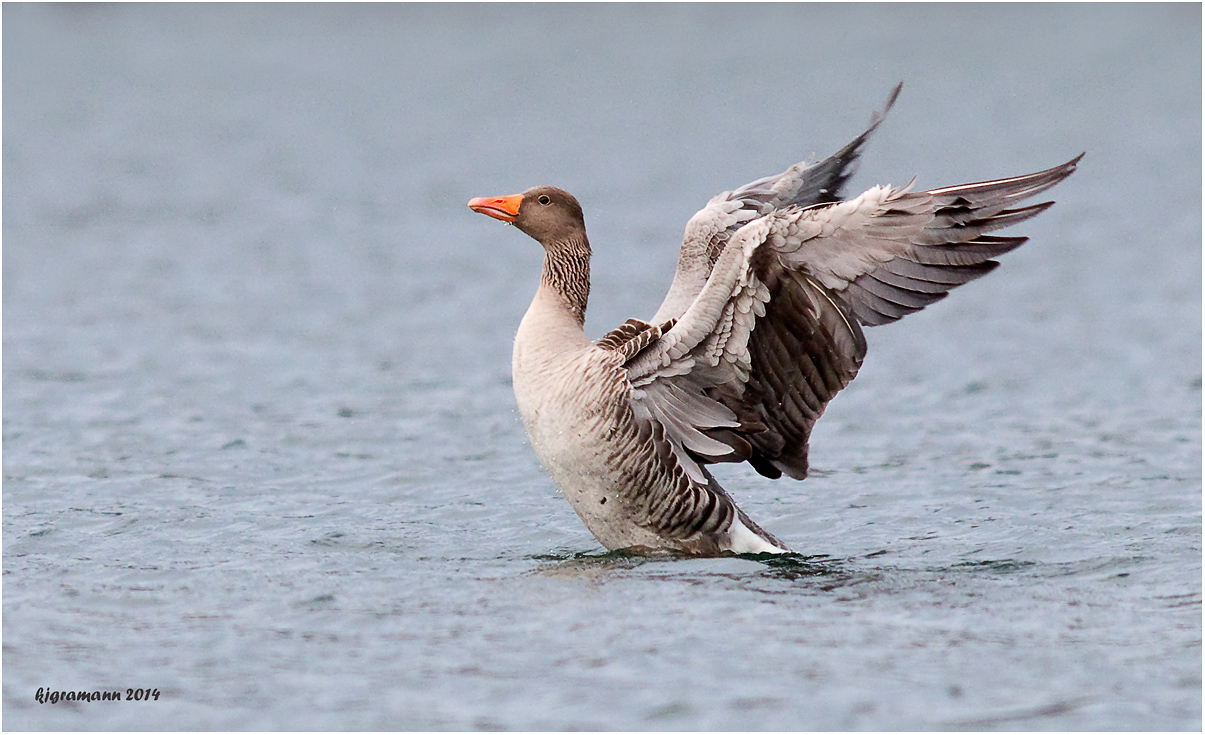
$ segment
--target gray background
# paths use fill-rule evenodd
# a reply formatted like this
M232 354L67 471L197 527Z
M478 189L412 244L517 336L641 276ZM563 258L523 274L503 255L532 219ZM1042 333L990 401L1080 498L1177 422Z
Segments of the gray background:
M1201 21L1199 5L507 6L5 6L3 10L4 726L9 729L845 729L1200 729L1201 255ZM464 208L468 198L555 183L582 199L597 258L588 333L597 337L629 316L650 317L669 283L683 224L711 195L847 143L901 79L904 94L871 144L851 191L912 178L926 188L1036 171L1087 151L1079 172L1052 192L1057 206L1016 230L1033 238L993 274L899 324L869 331L868 363L817 427L808 482L768 481L737 467L720 478L754 518L809 558L777 566L746 559L643 561L603 554L539 467L518 424L509 387L509 342L536 285L541 254L534 241ZM158 688L158 701L38 705L35 690Z

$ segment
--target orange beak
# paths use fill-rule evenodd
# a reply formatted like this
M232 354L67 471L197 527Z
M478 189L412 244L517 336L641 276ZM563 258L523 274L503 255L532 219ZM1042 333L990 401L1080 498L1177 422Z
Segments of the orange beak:
M480 197L472 199L468 202L468 207L474 211L508 223L513 223L517 217L523 198L522 193L508 196L485 198Z

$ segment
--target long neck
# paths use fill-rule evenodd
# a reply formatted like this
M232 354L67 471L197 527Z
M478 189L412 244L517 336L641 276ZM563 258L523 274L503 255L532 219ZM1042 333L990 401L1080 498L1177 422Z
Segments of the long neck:
M546 247L543 269L541 277L541 286L552 290L562 298L580 326L584 324L590 286L590 247L584 236L579 240L575 239L556 243Z

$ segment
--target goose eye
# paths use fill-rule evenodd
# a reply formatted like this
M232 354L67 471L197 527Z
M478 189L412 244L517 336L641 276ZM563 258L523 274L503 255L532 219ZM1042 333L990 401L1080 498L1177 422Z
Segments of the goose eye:
M541 205L546 205L550 204L551 200L548 195L540 195L537 200Z

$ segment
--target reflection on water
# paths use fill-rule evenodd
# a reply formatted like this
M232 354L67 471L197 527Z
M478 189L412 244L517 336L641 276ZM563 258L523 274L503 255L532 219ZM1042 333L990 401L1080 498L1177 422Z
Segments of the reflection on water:
M678 556L662 554L646 555L626 550L604 552L570 552L534 555L533 560L553 563L540 566L533 572L550 576L572 576L580 574L584 577L631 572L661 576L670 575L685 578L710 575L737 578L757 576L785 579L834 576L842 573L840 562L823 555L806 556L794 553L780 554L731 554L705 559L689 556ZM739 560L754 562L746 565Z
M552 577L592 579L614 577L674 579L680 582L708 578L722 578L738 582L755 582L763 579L806 582L804 586L822 592L831 592L840 588L904 577L955 580L968 573L983 578L1024 573L1037 578L1084 572L1084 565L1077 563L1071 571L1064 565L1041 565L1033 561L1010 559L964 561L941 567L912 568L893 565L878 566L866 562L887 552L877 552L857 558L839 559L825 555L777 554L729 554L707 559L685 556L660 555L650 556L628 551L586 552L565 551L561 553L532 555L531 560L545 562L529 573ZM1124 567L1115 560L1111 566Z

